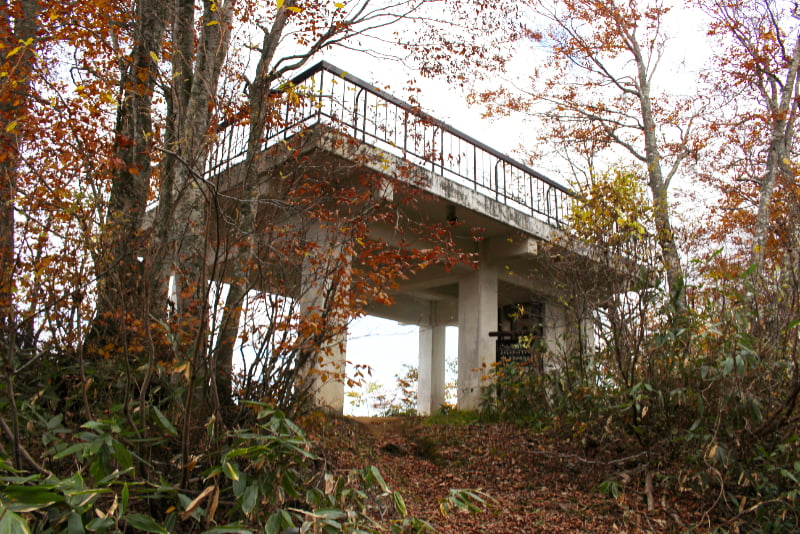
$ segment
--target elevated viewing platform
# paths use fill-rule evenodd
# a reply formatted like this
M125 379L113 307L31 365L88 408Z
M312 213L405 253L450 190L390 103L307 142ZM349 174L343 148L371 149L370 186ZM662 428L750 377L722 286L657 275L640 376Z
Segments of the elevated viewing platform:
M591 349L593 341L586 313L567 306L563 290L554 277L550 256L552 247L580 262L593 263L584 252L564 241L570 205L576 199L568 188L366 82L323 61L287 83L276 96L272 122L259 153L266 154L254 169L244 170L249 129L248 123L223 125L216 148L208 160L206 175L232 198L240 198L244 181L261 198L275 198L283 176L302 176L304 180L331 181L349 187L358 181L353 177L368 175L372 185L386 178L403 179L428 194L416 196L404 214L414 220L447 222L456 248L475 257L477 267L461 264L449 269L434 264L407 277L391 295L393 304L369 303L368 314L419 326L419 412L433 412L444 402L445 326L459 326L458 403L460 409L476 409L480 403L484 371L496 362L498 354L520 354L529 349L503 347L516 334L535 335L540 358L543 348L552 353ZM331 380L319 386L318 402L340 412L344 397L344 383ZM327 357L324 364L340 370L345 366L344 342ZM392 244L395 228L378 224L371 228L372 235ZM606 274L590 275L587 268L584 283L592 285ZM384 193L400 203L406 200L389 186ZM423 249L433 246L421 238L413 247ZM541 361L541 371L558 364L550 361ZM294 270L305 279L301 260ZM289 155L303 153L302 163Z
M463 188L556 228L564 226L572 194L568 188L479 141L362 80L326 62L320 62L287 83L287 91L292 91L302 98L281 105L279 126L270 129L265 137L264 149L321 125L331 126L336 131L359 140L369 146L421 168L447 181L432 189L434 194L453 195L452 202L464 201L468 197L462 190L460 197L455 191ZM226 127L215 151L209 159L206 174L210 176L221 174L244 160L249 129L247 124Z

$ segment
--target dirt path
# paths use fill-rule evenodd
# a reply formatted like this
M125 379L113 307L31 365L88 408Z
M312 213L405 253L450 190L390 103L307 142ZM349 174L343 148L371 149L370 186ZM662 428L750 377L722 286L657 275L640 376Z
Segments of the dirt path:
M537 433L508 424L430 425L418 418L364 418L335 420L323 441L326 458L339 468L361 467L371 464L379 467L389 485L403 493L410 513L427 520L441 532L454 534L552 532L682 532L697 521L697 502L689 495L673 491L674 482L655 473L651 490L653 509L648 513L645 456L609 446L600 447L567 437ZM450 513L446 518L440 511L440 502L452 488L479 489L493 499L481 514ZM610 495L612 486L620 490L616 498ZM599 489L605 481L606 493Z

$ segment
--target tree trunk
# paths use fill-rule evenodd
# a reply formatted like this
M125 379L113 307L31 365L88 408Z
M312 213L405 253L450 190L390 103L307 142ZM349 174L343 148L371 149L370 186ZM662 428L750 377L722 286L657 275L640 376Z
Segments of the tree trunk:
M3 341L8 342L8 335L12 335L15 329L14 278L15 262L15 200L22 142L27 127L26 123L30 96L30 78L36 56L35 51L38 26L37 19L39 8L37 0L20 0L9 5L5 1L0 7L0 40L10 68L0 80L0 158L0 328ZM19 53L10 54L19 45Z
M10 4L3 2L0 6L0 40L8 66L4 76L0 80L0 348L6 393L10 412L14 446L13 455L15 468L22 468L23 449L20 439L20 424L14 391L14 371L16 366L17 330L16 305L14 301L14 274L16 267L15 224L15 202L21 150L27 126L27 116L30 99L30 78L34 67L39 6L37 0L21 0ZM19 46L19 50L15 55L10 53Z
M772 198L777 178L780 174L790 175L790 171L786 162L789 158L793 139L793 121L789 118L794 116L794 110L797 106L796 98L798 75L798 68L800 64L800 36L797 38L787 70L785 83L781 84L780 102L767 102L773 118L772 128L768 150L765 174L759 189L759 204L753 231L753 243L751 253L751 264L755 266L754 275L758 275L763 267L770 226Z
M241 319L243 300L247 292L244 284L234 282L230 286L226 301L216 346L214 350L215 362L215 373L218 398L222 404L233 404L233 383L232 379L233 369L233 356Z
M142 266L138 258L144 254L139 236L145 212L151 176L153 125L152 108L153 94L159 69L155 58L160 50L166 26L166 6L163 0L139 0L136 5L136 19L133 38L134 42L130 62L122 76L123 98L118 112L114 150L115 160L121 162L113 172L114 178L109 201L107 222L102 232L101 248L96 266L98 285L97 312L89 340L112 340L123 331L126 319L122 315L140 308L143 295Z
M227 296L223 314L222 325L214 351L218 393L222 402L232 401L232 359L241 316L241 307L248 290L247 283L247 273L254 259L254 244L255 222L258 215L257 204L251 201L257 198L259 184L254 181L258 178L259 158L263 157L262 150L262 139L264 135L269 107L268 94L272 81L270 68L287 21L287 8L294 6L294 0L288 0L278 12L271 30L265 34L254 81L250 89L249 99L250 115L250 129L248 135L246 158L242 175L242 187L244 202L239 203L236 210L237 218L231 230L239 235L232 236L237 244L233 259L233 277L242 281L232 283Z
M671 222L671 214L668 196L668 184L664 178L651 99L647 66L635 37L632 33L629 37L637 68L637 87L640 104L645 142L645 153L648 176L648 183L653 200L655 222L658 242L662 252L670 299L677 315L683 314L687 308L684 274Z
M184 109L176 109L176 128L175 135L178 160L174 167L174 173L167 177L172 186L171 193L159 207L160 226L157 230L166 236L163 250L171 256L172 264L169 269L177 269L178 283L178 314L202 308L201 301L205 300L206 219L210 193L203 175L210 140L208 133L222 66L226 56L230 40L230 19L234 1L229 0L222 6L205 0L204 21L194 71L182 81L183 86L177 91L176 104ZM181 69L189 69L189 64L184 59Z
M193 70L189 55L191 48L188 34L193 25L180 20L173 26L177 55L173 63L179 77L173 100L174 150L175 160L168 175L162 177L169 189L163 187L158 209L155 252L165 257L158 270L156 284L163 289L165 280L174 274L176 287L175 332L180 357L189 360L191 370L185 403L184 433L188 435L193 421L206 417L217 408L215 391L208 390L213 380L207 349L209 279L214 277L207 272L207 218L216 205L213 191L204 177L205 165L211 140L209 133L222 67L227 55L230 42L231 20L236 0L228 0L223 4L210 0L203 0L204 10ZM191 7L188 2L178 1L178 14L188 16ZM188 454L188 443L184 443L182 453Z
M167 249L169 228L174 217L174 182L176 166L181 164L176 157L180 149L180 139L191 94L194 76L193 67L194 62L195 18L194 0L172 0L174 7L171 32L173 45L172 68L173 83L170 97L167 102L167 112L165 124L164 144L167 148L160 165L159 172L160 179L159 200L156 210L154 227L153 246L149 255L149 271L152 288L150 294L152 314L163 321L167 319L169 279L172 273L171 252Z

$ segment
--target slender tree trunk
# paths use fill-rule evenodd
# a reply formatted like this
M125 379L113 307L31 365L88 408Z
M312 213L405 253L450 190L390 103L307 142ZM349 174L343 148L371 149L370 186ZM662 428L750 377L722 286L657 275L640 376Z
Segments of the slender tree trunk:
M176 269L179 280L178 314L198 306L198 301L203 300L207 281L201 277L205 268L206 211L209 206L209 190L203 176L210 140L208 133L211 120L211 108L216 94L223 62L226 56L230 40L230 19L234 1L229 0L222 6L209 0L205 0L204 23L190 88L187 95L187 83L178 93L177 103L185 108L176 110L176 137L178 161L174 167L174 174L168 178L172 181L172 190L169 199L171 206L159 206L160 211L163 215L162 231L166 233L166 250L172 257L172 269ZM188 62L184 61L182 69L189 69Z
M156 58L160 50L165 31L167 7L164 0L139 0L136 4L136 19L134 31L134 43L127 69L122 76L123 98L118 111L114 151L116 160L122 163L113 171L114 177L109 203L107 222L102 234L102 247L96 267L98 282L97 313L90 338L115 338L124 327L119 311L141 309L142 267L138 257L143 255L139 235L145 211L151 176L153 125L152 109L153 95L158 73Z
M648 183L653 200L657 240L662 252L670 299L678 316L687 310L684 275L671 222L671 213L668 196L668 184L665 179L663 173L650 92L650 85L646 64L635 36L630 33L629 38L637 67L637 85L642 116L645 144L645 154L648 176Z
M15 224L15 201L21 152L28 119L28 107L30 103L30 81L36 57L35 53L38 24L39 6L37 0L22 0L9 4L5 2L0 6L0 42L3 46L3 52L9 65L0 82L0 348L7 400L9 404L14 447L13 454L15 468L22 468L23 449L20 439L20 423L15 399L14 376L16 366L17 330L17 321L14 297L14 274L16 267ZM20 47L16 54L10 54L16 47Z
M194 0L171 0L174 10L171 28L173 46L172 59L172 74L173 78L172 91L167 103L167 110L164 141L167 151L164 155L159 170L160 181L159 198L155 218L153 247L149 256L152 288L151 293L151 312L156 318L166 319L168 298L169 279L173 271L170 252L167 248L169 237L169 229L174 217L175 200L173 197L176 166L183 164L175 157L180 151L180 141L193 85L194 73L195 8Z
M9 69L0 80L0 325L2 338L7 343L7 336L15 331L14 276L16 258L15 249L15 201L22 143L27 127L27 117L30 100L30 78L36 57L35 53L38 24L37 19L39 8L37 0L21 0L0 5L0 39ZM20 46L18 53L10 53Z
M270 68L287 21L287 8L294 5L294 0L288 0L278 12L272 28L265 34L254 81L250 89L249 99L250 115L250 129L248 135L246 158L242 175L243 185L242 189L245 202L240 202L237 208L237 221L232 231L237 233L234 239L237 244L233 259L233 277L239 281L231 283L224 309L222 322L223 326L214 349L219 396L226 401L232 397L232 358L241 318L241 308L247 292L247 273L255 260L255 222L258 215L257 204L251 201L258 196L258 168L262 155L262 142L265 130L269 108L268 94L272 80Z
M787 71L785 81L781 86L779 102L767 102L773 118L770 140L768 150L765 175L760 185L758 209L753 230L753 244L751 254L751 264L755 266L754 276L762 271L769 232L772 199L777 179L781 174L789 176L791 172L786 163L790 156L790 151L793 141L793 119L797 104L796 99L798 76L798 69L800 65L800 36L797 37Z
M218 396L222 404L233 404L233 356L242 314L242 304L247 292L243 282L232 282L230 286L226 301L215 351L215 372Z
M656 227L657 241L662 252L670 298L676 312L680 314L686 311L687 306L684 274L671 222L667 188L663 181L660 165L655 168L649 168L649 186L652 194L654 205L654 220Z
M213 380L207 350L208 312L208 281L211 276L207 271L207 217L216 204L213 192L204 176L205 165L211 140L209 133L222 67L229 49L232 14L236 1L228 0L223 4L210 0L203 0L204 11L200 35L192 68L191 53L194 37L188 38L192 25L183 20L175 22L173 28L178 57L174 60L173 65L179 78L173 100L174 112L174 162L168 175L163 177L169 190L163 186L158 211L155 250L167 258L157 274L159 287L164 287L163 281L174 273L177 292L177 300L175 313L178 343L181 356L189 359L191 372L185 407L184 431L188 432L195 417L203 417L215 408L205 402L209 384ZM177 0L178 13L187 16L192 6L186 2ZM182 453L187 454L188 449L185 445Z

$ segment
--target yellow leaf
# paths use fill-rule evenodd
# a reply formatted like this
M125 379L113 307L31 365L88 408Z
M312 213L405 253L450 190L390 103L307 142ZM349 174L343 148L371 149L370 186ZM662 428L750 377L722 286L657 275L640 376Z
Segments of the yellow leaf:
M212 2L212 4L210 10L213 12L217 11L217 6L216 2Z
M157 55L155 52L151 51L150 53L150 57L152 58L154 62L158 62L159 60Z
M280 9L284 4L284 0L276 0L276 5L277 9Z
M302 12L303 10L303 8L297 7L287 7L287 9L293 12L298 13Z
M209 21L211 22L206 23L206 26L211 26L219 24L219 22L215 20L213 21Z
M13 56L19 52L20 51L22 47L21 46L17 46L8 53L6 57L9 58Z
M11 132L15 129L18 124L18 122L17 121L13 121L7 125L5 129L6 132Z
M343 9L345 6L344 4L340 2L336 2L335 4L334 2L334 6L339 9Z

